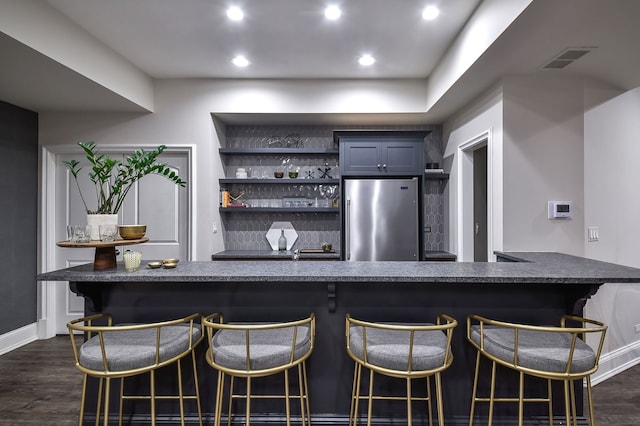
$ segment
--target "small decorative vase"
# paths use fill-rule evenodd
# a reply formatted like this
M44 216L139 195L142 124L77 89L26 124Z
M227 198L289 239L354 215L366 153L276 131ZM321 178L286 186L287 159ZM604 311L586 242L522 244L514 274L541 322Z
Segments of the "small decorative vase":
M118 214L87 214L87 225L91 225L91 240L100 240L99 229L99 225L118 225Z
M279 251L286 251L287 249L287 240L284 231L284 229L281 229L281 234L278 240L278 247Z

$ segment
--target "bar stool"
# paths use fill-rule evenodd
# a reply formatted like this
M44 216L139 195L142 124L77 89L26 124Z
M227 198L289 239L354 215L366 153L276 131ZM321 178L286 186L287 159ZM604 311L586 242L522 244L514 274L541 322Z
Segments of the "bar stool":
M574 381L586 379L590 421L594 425L594 416L590 375L598 369L598 365L607 327L601 322L574 316L562 316L560 326L538 326L508 323L489 319L476 315L470 315L467 319L467 339L477 350L476 364L470 414L470 426L473 425L475 402L489 402L489 416L488 425L492 425L494 402L518 402L518 424L523 426L523 402L544 402L548 404L549 425L553 426L552 387L552 380L562 381L564 385L565 419L567 426L573 418L573 425L577 425ZM495 398L496 363L519 372L519 397ZM481 355L492 361L490 393L489 398L477 396L479 369ZM525 375L547 379L547 396L543 398L524 398L524 379ZM593 350L584 340L587 334L591 334L597 345L597 351ZM571 327L572 323L578 327Z
M246 410L245 425L250 426L251 399L285 399L286 424L290 426L291 418L290 399L298 399L300 404L300 419L302 425L311 424L310 419L307 378L305 361L312 354L315 337L315 315L311 314L308 318L284 323L225 323L222 314L216 313L204 318L203 324L207 332L207 338L209 345L205 358L209 365L218 371L218 382L215 409L215 425L220 426L221 419L225 378L230 375L228 419L230 425L232 414L232 401L237 398L246 400ZM274 375L279 373L284 373L284 395L252 395L252 379ZM298 384L298 395L291 395L289 385L289 371L297 366ZM234 378L246 378L246 394L234 394Z
M97 314L69 322L67 326L70 333L76 368L83 373L83 384L79 424L83 425L88 375L99 379L98 399L96 413L96 425L100 424L101 404L103 404L104 426L109 425L109 399L111 379L120 378L120 392L119 425L122 425L123 400L150 400L151 424L156 425L156 401L170 399L179 401L181 424L184 425L184 399L196 400L199 422L202 426L202 420L194 349L203 339L202 327L196 321L203 317L198 313L176 320L147 324L114 325L110 314ZM178 395L157 395L155 388L155 371L174 362L177 366ZM124 395L124 379L149 372L150 378L150 395ZM195 390L193 395L184 395L183 389L181 360L191 354ZM76 344L73 331L86 333L87 340L80 345Z
M412 425L411 401L427 401L429 424L433 423L430 377L435 375L435 381L438 422L440 426L444 426L441 373L452 364L451 339L458 321L447 315L439 315L435 324L411 324L373 323L355 319L346 314L346 348L349 355L355 362L349 425L357 425L359 400L366 400L368 404L367 425L371 425L372 405L373 400L405 400L407 405L407 424ZM406 397L385 396L373 395L374 373L406 380ZM411 391L412 379L426 378L427 397L412 396ZM367 396L360 393L363 367L369 369L369 390Z

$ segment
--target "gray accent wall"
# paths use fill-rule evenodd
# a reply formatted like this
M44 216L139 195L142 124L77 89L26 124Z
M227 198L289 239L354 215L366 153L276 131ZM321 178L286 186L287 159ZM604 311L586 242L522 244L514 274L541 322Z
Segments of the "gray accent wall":
M2 259L2 269L0 283L0 335L37 321L37 289L35 277L37 272L37 233L38 114L34 112L0 101L0 160L3 164L0 170L0 229L0 259Z
M290 221L299 236L293 248L319 248L322 242L331 243L335 249L340 249L340 218L338 213L262 213L240 214L228 213L222 217L225 245L225 250L270 250L270 245L264 236L274 221ZM251 204L259 200L280 199L284 196L314 198L323 198L322 188L299 184L308 170L315 170L325 162L331 167L330 176L338 178L338 157L285 156L242 156L223 159L226 177L234 177L237 167L244 167L253 176L271 177L274 169L280 164L285 172L291 168L300 172L300 180L292 180L290 185L265 186L249 185L242 187L243 198ZM216 123L217 131L223 142L222 146L229 148L267 148L270 141L283 140L288 136L295 135L300 138L300 148L333 149L333 133L334 129L347 130L359 130L364 126L328 125L224 125ZM424 212L425 250L444 250L444 234L443 191L447 181L428 181L424 185ZM425 161L441 163L443 150L442 137L442 127L438 125L369 125L366 130L428 130L432 132L425 138Z

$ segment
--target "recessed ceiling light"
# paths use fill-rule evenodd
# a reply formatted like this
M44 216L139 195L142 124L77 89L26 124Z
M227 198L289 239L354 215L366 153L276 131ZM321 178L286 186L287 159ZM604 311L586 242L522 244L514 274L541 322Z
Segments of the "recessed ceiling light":
M422 18L426 20L432 20L438 17L440 12L438 8L435 6L426 6L422 13Z
M325 18L329 19L330 20L336 20L340 18L342 12L341 11L339 7L335 5L331 5L327 6L324 12Z
M370 66L374 64L376 60L375 59L374 57L368 54L364 54L366 55L362 55L358 60L358 63L363 66Z
M249 61L243 56L237 56L232 59L232 62L235 66L240 67L246 67L249 65Z
M243 19L244 15L243 11L238 7L234 6L233 6L228 9L226 13L228 18L234 21L239 21Z

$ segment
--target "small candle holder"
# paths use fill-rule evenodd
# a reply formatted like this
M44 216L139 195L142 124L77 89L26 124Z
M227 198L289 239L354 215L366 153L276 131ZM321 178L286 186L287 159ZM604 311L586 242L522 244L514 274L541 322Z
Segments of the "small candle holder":
M134 272L139 270L141 262L142 257L142 253L137 251L125 250L124 256L125 270L128 272Z

